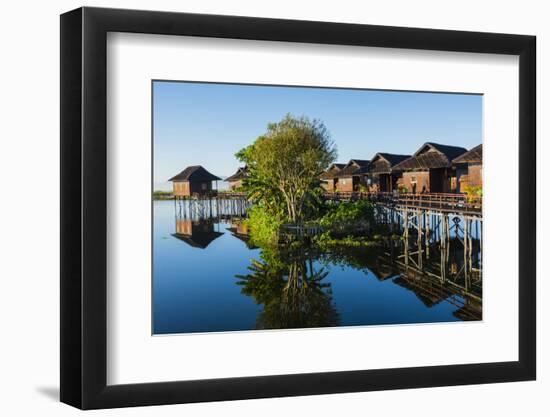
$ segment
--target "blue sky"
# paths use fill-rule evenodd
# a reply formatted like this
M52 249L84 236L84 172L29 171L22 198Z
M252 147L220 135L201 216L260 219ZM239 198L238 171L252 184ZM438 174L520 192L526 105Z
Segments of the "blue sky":
M233 174L240 163L234 157L235 152L251 143L266 130L267 123L278 121L288 113L322 120L330 132L338 150L338 162L347 162L350 158L371 159L377 151L411 155L426 141L472 148L482 142L482 96L474 95L315 88L155 81L153 101L154 133L154 180L156 189L169 189L168 179L190 165L201 165L214 174L223 177Z

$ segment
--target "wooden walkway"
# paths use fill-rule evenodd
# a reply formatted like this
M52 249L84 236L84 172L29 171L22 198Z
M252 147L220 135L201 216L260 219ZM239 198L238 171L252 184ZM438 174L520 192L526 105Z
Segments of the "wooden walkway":
M376 193L350 192L338 192L336 193L325 193L324 198L331 201L351 201L366 200L392 207L429 210L450 213L465 214L481 216L482 212L482 197L470 197L464 194L438 193L425 193L421 194L403 193Z

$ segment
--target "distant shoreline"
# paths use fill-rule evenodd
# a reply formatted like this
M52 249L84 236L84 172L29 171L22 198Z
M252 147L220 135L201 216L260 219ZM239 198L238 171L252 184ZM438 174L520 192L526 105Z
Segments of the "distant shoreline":
M174 196L172 192L170 191L162 191L158 190L153 192L153 200L173 200L174 198Z

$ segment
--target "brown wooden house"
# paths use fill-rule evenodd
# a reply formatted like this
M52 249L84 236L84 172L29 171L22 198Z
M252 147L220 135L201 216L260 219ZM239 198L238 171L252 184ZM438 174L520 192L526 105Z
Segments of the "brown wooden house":
M202 196L206 196L214 194L218 190L213 190L212 182L220 180L222 179L212 174L200 165L196 166L190 166L186 168L178 174L170 179L173 184L173 194L177 197Z
M465 192L467 187L482 187L482 157L483 157L481 144L453 159L453 163L456 168L457 186L457 192Z
M394 166L411 157L408 155L403 155L384 153L378 153L370 160L369 173L371 183L369 187L369 191L374 192L391 192L397 189L397 180L402 177L402 172L398 170L394 170Z
M447 193L456 192L456 180L454 167L452 161L466 151L465 148L428 142L419 148L415 154L394 166L396 172L402 172L402 177L398 182L398 186L404 188L411 193Z
M342 163L333 163L320 177L321 182L321 186L325 191L330 192L334 192L337 187L338 182L339 178L335 176L341 170L347 165Z
M229 184L229 188L230 190L234 190L238 189L242 187L243 180L246 178L247 174L247 168L245 167L239 167L235 173L225 179Z
M352 159L341 170L334 174L334 177L338 179L335 185L335 191L342 192L356 192L364 189L366 190L368 186L368 170L370 161L366 160Z

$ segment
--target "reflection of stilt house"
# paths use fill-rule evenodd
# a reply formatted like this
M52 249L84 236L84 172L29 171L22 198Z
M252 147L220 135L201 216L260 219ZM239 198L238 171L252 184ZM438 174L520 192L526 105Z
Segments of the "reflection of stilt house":
M170 179L173 183L173 194L177 197L204 196L211 195L217 192L217 184L216 186L216 190L213 190L212 183L214 181L222 180L220 178L212 174L200 165L195 166L190 166L186 168L178 174Z
M466 321L476 321L482 319L482 304L479 300L475 300L470 298L466 298L464 306L457 310L453 312L453 315L461 320Z
M452 160L456 168L457 184L457 192L465 192L467 187L482 187L482 146L481 144Z
M244 242L249 249L254 249L257 247L250 243L250 238L249 229L247 225L241 221L235 221L231 223L231 225L227 230L231 232L232 236L233 236L240 240Z
M376 279L380 281L384 281L388 279L396 276L396 271L394 266L382 261L378 256L374 263L370 264L368 267L369 270Z
M441 284L433 280L417 275L413 272L405 272L400 276L393 280L394 283L404 288L413 292L416 296L426 307L430 308L451 296L452 292Z
M247 175L247 168L245 167L239 167L235 173L225 179L229 184L229 189L232 190L236 190L242 187L243 181L244 179Z
M338 172L334 174L334 178L337 178L336 191L341 192L355 192L364 189L366 190L368 186L368 170L370 161L366 160L352 159Z
M171 235L183 241L193 247L204 249L214 240L224 234L214 230L214 223L206 221L195 221L187 219L176 219L176 233Z
M339 178L334 176L344 168L346 164L338 163L333 163L320 177L321 183L321 187L326 191L330 192L334 192L337 188Z
M368 191L375 192L391 192L397 189L397 180L402 177L402 172L394 170L395 166L410 157L410 155L401 155L385 153L378 153L370 160L369 172L371 183Z
M466 148L438 144L429 142L422 145L414 155L398 164L394 167L394 171L403 171L403 176L399 181L399 185L407 189L407 192L414 193L420 193L424 192L435 193L448 193L456 191L456 179L452 162L457 157L466 152Z

